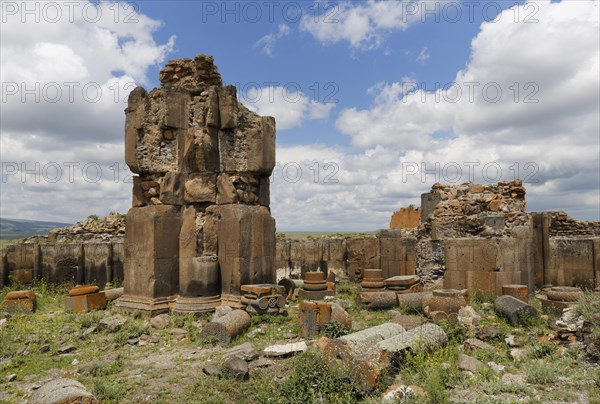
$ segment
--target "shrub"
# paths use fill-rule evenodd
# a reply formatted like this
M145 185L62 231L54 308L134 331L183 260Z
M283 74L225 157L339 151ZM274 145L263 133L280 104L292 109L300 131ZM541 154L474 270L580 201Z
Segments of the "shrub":
M558 347L557 345L546 343L534 342L531 347L531 350L530 354L532 358L540 359L553 354L557 351Z
M529 365L526 370L526 379L528 383L537 384L547 384L552 383L557 380L558 375L557 371L551 364L547 363L543 360L536 360Z
M324 331L324 335L330 338L337 338L348 334L350 330L345 327L337 321L334 320L327 324L327 325Z
M353 387L349 379L341 373L334 373L327 365L324 358L319 352L313 351L307 351L294 358L290 376L284 381L281 387L282 402L291 403L312 403L316 402L351 403L358 402L358 393Z
M439 322L440 327L444 330L448 337L449 342L462 343L467 337L468 330L467 327L460 323L456 322L452 322L445 320Z

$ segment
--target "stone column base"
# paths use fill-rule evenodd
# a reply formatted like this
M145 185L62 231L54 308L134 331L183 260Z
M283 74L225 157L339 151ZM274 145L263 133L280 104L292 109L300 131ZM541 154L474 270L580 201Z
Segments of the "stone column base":
M156 298L155 299L129 295L124 295L115 301L115 306L129 313L139 311L146 317L152 317L159 314L169 312L171 307L174 303L176 296Z
M241 300L241 296L239 296L228 294L224 294L222 295L221 296L221 305L225 306L229 306L233 308L240 309L244 306L242 305Z
M203 313L210 312L214 311L216 307L220 305L221 299L219 295L215 296L209 297L178 297L175 302L175 305L173 309L173 313L178 314L184 314L191 313L198 314Z
M335 293L331 290L311 291L303 289L301 289L298 295L300 299L307 300L323 300L328 296L333 296Z

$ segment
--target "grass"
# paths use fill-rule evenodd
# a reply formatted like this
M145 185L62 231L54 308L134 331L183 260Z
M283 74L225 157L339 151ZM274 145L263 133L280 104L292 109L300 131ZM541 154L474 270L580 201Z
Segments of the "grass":
M152 328L147 320L138 316L126 317L127 321L117 332L108 332L97 327L101 319L116 313L115 309L82 314L64 312L63 299L71 285L52 286L43 282L35 285L40 308L34 315L15 315L8 318L7 326L0 331L0 380L9 374L17 373L17 381L10 383L0 383L0 402L23 402L29 393L28 386L38 381L61 375L78 378L102 402L151 402L256 403L308 402L323 403L378 403L386 385L369 394L362 394L354 388L345 369L329 368L320 352L312 346L307 352L291 358L273 360L268 368L253 368L249 381L236 382L203 374L202 369L208 362L220 366L222 354L228 348L249 341L260 351L268 345L291 342L282 336L291 332L301 337L297 316L297 302L289 302L286 315L270 315L254 316L249 331L225 346L199 340L199 329L210 321L212 314L171 316L167 328L160 330ZM420 387L423 391L399 401L404 403L421 402L433 403L456 402L508 402L522 400L532 402L574 402L579 401L600 402L600 368L589 367L585 353L578 349L558 350L559 346L539 340L535 336L551 333L545 319L534 319L531 326L517 329L496 315L485 299L472 303L482 317L482 325L497 325L505 334L530 335L523 347L529 354L522 362L514 361L509 354L510 349L502 337L488 342L495 348L467 353L485 363L493 361L506 367L506 372L522 376L526 384L502 382L502 373L486 367L470 375L458 369L459 346L472 334L460 324L445 322L440 324L449 337L448 345L431 353L419 351L409 354L395 362L396 371L387 375L387 382ZM356 302L358 285L347 282L337 284L336 298L348 301L350 306L347 310L358 329L380 324L394 316L390 311L367 311ZM596 312L598 301L592 295L577 308L591 317ZM143 333L156 341L143 346L130 346L126 341ZM326 332L331 338L350 331L336 324L331 324ZM59 355L58 348L71 343L77 348L71 354ZM7 291L23 287L13 283L0 294L1 301ZM186 335L173 335L172 328L186 329ZM91 327L98 328L84 338L82 334ZM49 344L49 351L40 352L39 348ZM263 332L250 336L258 328ZM26 349L27 355L16 354Z
M15 244L20 240L18 239L0 239L0 249L3 249L7 247L8 246Z

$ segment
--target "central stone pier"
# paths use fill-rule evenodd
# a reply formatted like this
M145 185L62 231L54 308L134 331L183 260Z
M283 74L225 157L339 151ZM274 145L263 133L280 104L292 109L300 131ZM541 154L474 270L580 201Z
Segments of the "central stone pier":
M238 102L235 86L224 86L211 56L199 55L194 59L171 60L160 73L161 87L148 92L139 86L130 93L125 124L125 159L133 174L132 208L128 211L125 239L124 294L116 304L127 310L138 310L147 316L167 311L200 313L212 310L221 303L240 308L241 284L275 283L275 222L269 210L269 179L275 164L275 121L273 117L261 117Z

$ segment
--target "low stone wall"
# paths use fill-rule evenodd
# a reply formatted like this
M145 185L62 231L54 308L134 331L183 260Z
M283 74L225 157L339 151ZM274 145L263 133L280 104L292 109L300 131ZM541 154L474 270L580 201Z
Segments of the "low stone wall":
M275 267L277 271L277 281L285 277L302 278L305 272L312 271L334 272L338 279L356 280L365 268L382 268L384 277L418 274L426 283L444 278L444 286L448 288L479 290L499 294L503 284L517 283L528 285L530 290L547 284L567 286L578 286L588 289L600 286L600 237L587 235L589 228L567 236L565 232L559 233L550 225L558 220L563 223L570 222L554 212L532 213L527 226L516 226L511 229L512 237L472 237L437 239L407 235L406 230L381 230L376 237L360 237L311 240L276 240ZM18 268L31 270L34 278L43 278L50 282L94 283L101 287L107 282L123 282L124 242L40 243L25 243L9 246L0 253L0 288Z
M542 212L549 217L549 237L558 237L577 238L582 237L586 238L595 237L600 237L600 222L596 221L578 221L568 216L565 212L559 211L555 212Z
M33 279L44 279L49 282L54 283L68 282L82 284L95 284L104 289L106 282L123 282L124 243L120 242L108 243L43 243L37 244L25 243L8 246L0 252L0 288L8 283L10 276L15 274L16 269L31 269Z
M364 269L373 268L383 268L385 277L414 274L416 265L416 238L403 237L398 233L391 231L383 231L376 237L358 237L343 239L339 238L301 241L293 240L278 240L276 246L276 257L277 279L288 277L301 278L305 272L319 270L328 274L330 270L335 273L338 279L347 279L354 280L359 277Z

